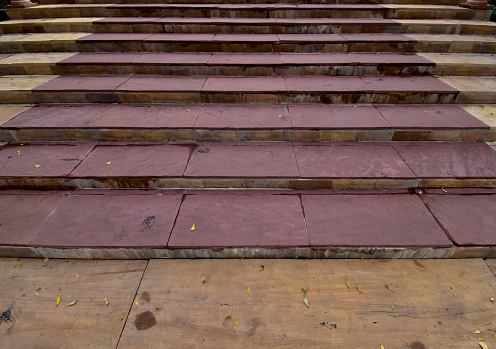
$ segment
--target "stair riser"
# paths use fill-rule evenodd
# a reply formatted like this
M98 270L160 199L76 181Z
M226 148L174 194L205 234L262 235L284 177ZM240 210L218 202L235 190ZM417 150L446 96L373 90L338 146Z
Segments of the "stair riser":
M450 141L489 142L496 141L496 130L485 130L445 129L440 130L420 129L415 130L409 129L405 130L399 129L375 129L363 130L341 129L328 130L324 129L299 130L277 129L260 130L260 129L231 130L219 129L138 129L129 128L121 129L89 128L85 129L79 128L61 128L41 129L33 128L11 129L2 128L0 132L0 142L16 141L20 142L41 141L78 141L82 142L101 141L178 141L239 142L250 141L254 142L269 141L316 142L349 142L372 141L384 142L397 141Z
M487 15L482 11L471 11L463 8L455 9L390 9L386 8L368 9L328 9L324 8L314 9L229 9L207 8L179 8L147 7L139 8L135 6L128 8L108 8L100 6L97 7L59 8L30 8L26 10L9 10L10 19L62 18L81 17L184 17L207 18L376 18L399 19L447 19L470 20L487 20Z
M114 178L71 178L49 177L32 178L28 177L19 178L0 178L0 188L5 189L94 189L169 189L173 188L188 189L208 189L231 188L244 189L248 188L257 189L284 189L307 190L342 189L364 190L377 189L447 188L496 188L496 178L481 178L459 179L452 178L434 179L430 178L404 179L399 178L385 179L348 178L330 179L325 178L313 179L289 178L158 178L154 177Z
M360 4L423 4L430 5L434 4L445 5L452 5L456 6L465 1L455 0L328 0L324 1L318 0L285 0L281 1L275 0L230 0L229 3L234 4L273 4L277 3L288 4ZM37 2L45 5L62 3L71 4L88 4L99 3L112 4L116 3L123 4L154 4L158 3L179 4L195 4L200 2L197 0L173 0L169 1L161 0L85 0L42 0ZM216 0L202 0L201 4L224 4L226 1Z

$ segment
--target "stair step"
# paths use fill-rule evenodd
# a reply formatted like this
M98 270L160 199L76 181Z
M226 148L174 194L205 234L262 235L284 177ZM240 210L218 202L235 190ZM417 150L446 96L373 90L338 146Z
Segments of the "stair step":
M396 20L377 18L368 19L356 18L202 18L127 17L91 17L83 18L62 18L30 19L15 20L0 22L0 33L8 34L21 33L56 33L67 32L110 33L199 33L238 34L324 34L359 33L406 33L492 35L496 34L496 23L487 21L465 20L450 20L400 19Z
M0 44L0 54L40 52L170 52L178 53L189 52L262 53L264 52L329 53L376 52L409 53L421 52L432 53L485 53L494 54L496 50L496 38L489 36L467 35L397 34L257 34L189 34L167 33L152 34L148 33L101 33L97 34L79 33L41 33L39 34L11 34L3 35Z
M493 114L496 110L494 105L465 107L470 113L457 105L386 105L382 106L318 105L229 105L225 104L183 105L40 105L33 107L5 106L0 108L0 113L6 117L0 127L0 141L154 141L310 141L314 142L341 141L496 141L496 118Z
M485 20L489 18L485 11L476 11L456 6L432 5L402 5L358 4L232 4L164 4L155 3L151 4L72 4L42 5L34 7L21 9L9 9L9 18L15 19L86 17L195 17L226 18L378 18L401 19L464 19Z
M496 153L484 143L405 142L377 143L275 143L253 142L231 143L227 142L145 143L81 143L10 143L0 148L0 187L28 189L37 188L55 189L78 188L137 188L146 189L169 188L249 188L302 189L380 189L439 187L496 187Z
M462 190L455 193L449 189L438 193L427 190L415 194L407 191L373 191L351 192L342 191L306 192L265 191L139 190L91 190L57 191L45 192L8 190L0 192L0 199L3 209L0 214L3 223L0 229L0 250L3 256L22 257L79 258L82 254L88 258L321 258L421 258L494 257L496 241L494 233L496 194L494 190Z
M45 74L67 75L72 74L121 74L184 75L275 76L304 75L430 75L482 75L492 76L496 75L496 56L491 54L453 53L449 54L427 53L404 55L390 53L308 54L264 54L176 53L78 53L65 52L61 53L32 53L6 54L0 57L0 68L4 75Z
M59 76L47 75L29 76L18 75L0 77L0 93L3 103L284 103L322 103L326 104L355 103L397 103L401 104L456 103L494 103L496 78L488 77L443 76L439 78L416 76L309 76L263 77L225 77L142 75L88 76Z

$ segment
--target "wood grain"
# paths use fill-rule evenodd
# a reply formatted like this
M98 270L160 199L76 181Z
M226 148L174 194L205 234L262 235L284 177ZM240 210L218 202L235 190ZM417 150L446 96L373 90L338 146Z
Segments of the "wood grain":
M42 259L0 259L0 312L1 316L0 327L0 348L111 348L116 346L140 281L146 267L147 261L101 261L51 260L46 262ZM57 296L61 296L61 303L56 307ZM74 306L65 306L74 300L78 300ZM109 305L105 304L104 298L109 299ZM121 318L123 311L126 315L122 321Z
M482 259L464 260L151 260L138 291L139 306L133 306L118 348L197 348L258 348L271 347L294 348L378 348L382 344L386 349L395 348L421 349L426 348L479 348L476 337L485 337L489 347L496 347L496 305L489 300L496 294L496 279ZM302 288L307 288L308 310L303 301ZM239 322L235 333L233 327L235 319ZM346 285L346 278L350 278L350 289ZM478 329L482 330L482 334L473 334ZM251 288L248 296L247 287Z

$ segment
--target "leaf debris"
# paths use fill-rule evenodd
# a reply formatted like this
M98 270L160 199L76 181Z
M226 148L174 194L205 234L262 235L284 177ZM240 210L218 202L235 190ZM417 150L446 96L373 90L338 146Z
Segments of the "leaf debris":
M303 296L303 298L305 298L307 293L308 288L302 288Z
M234 331L235 333L238 323L238 322L236 319L234 322Z
M251 288L249 287L248 286L247 291L248 297L250 294Z
M162 310L162 307L156 307L155 310L156 311Z
M194 222L191 228L191 231L194 231L195 229L195 225Z
M206 280L203 274L202 275L202 283L205 283Z
M109 306L109 302L108 298L105 298L104 300L107 306L108 304Z
M223 326L228 319L232 319L232 316L231 315L227 315L224 319L223 324Z
M477 330L472 333L477 334L481 333L481 330Z
M303 302L308 309L309 307L309 303L307 299L305 298L304 297Z
M396 303L393 303L392 305L392 309L395 309L397 307Z
M480 346L480 347L484 349L488 349L488 345L487 347L486 343L480 341L478 342Z
M56 306L58 306L61 300L61 296L59 296L57 297Z
M66 304L66 306L72 306L76 304L77 302L77 300L75 300L71 302Z
M346 280L346 284L347 288L350 288L350 280L348 277Z
M79 274L75 274L76 278L80 278L80 275Z
M138 299L135 299L134 302L136 306L137 307L138 307L138 303L139 303Z
M357 291L361 293L363 293L363 290L357 286L356 287Z
M123 320L125 316L125 312L122 312L120 320L122 321Z

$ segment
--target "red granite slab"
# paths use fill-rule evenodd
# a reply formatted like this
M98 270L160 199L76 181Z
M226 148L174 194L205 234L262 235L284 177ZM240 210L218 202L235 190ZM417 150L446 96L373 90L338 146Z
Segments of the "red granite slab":
M289 93L290 92L329 92L331 93L348 92L356 93L369 92L373 91L360 77L350 76L288 76L284 78Z
M286 85L283 77L209 77L202 89L203 92L251 92L255 93L272 92L286 92Z
M270 42L270 43L279 41L278 35L274 34L216 34L212 41L213 42L227 42L225 43L234 42Z
M225 177L248 178L252 177L279 178L288 178L298 177L298 170L292 145L288 143L273 144L269 143L225 144L205 143L196 148L190 160L184 173L185 177Z
M277 23L283 25L323 25L346 26L396 26L400 25L399 23L389 19L377 18L370 19L364 18L277 18Z
M214 34L208 34L188 33L182 34L184 33L161 33L157 34L154 34L148 37L144 40L145 42L149 41L160 42L165 41L170 42L174 41L175 42L210 42L214 38Z
M370 106L336 105L316 104L299 104L295 105L290 105L289 109L292 123L294 128L301 129L315 128L324 129L363 129L386 128L390 128L390 125L374 107Z
M160 104L138 105L116 105L109 113L108 113L96 122L97 127L114 128L192 128L202 107L199 105L166 105Z
M108 17L106 18L100 19L94 22L94 23L103 24L108 24L125 23L123 24L132 23L153 23L158 21L162 18L158 17Z
M423 143L419 142L405 143L400 142L394 144L394 147L418 177L431 178L496 178L496 153L489 146L484 143L470 143L466 142L460 143L445 143L429 142Z
M95 145L94 143L75 143L59 144L55 143L53 144L26 144L22 145L10 144L0 148L0 177L57 177L66 176L88 155Z
M122 53L119 52L115 53L79 53L73 56L59 62L56 64L129 64L135 60L143 54L139 53Z
M71 174L72 177L171 177L178 177L182 176L189 157L190 147L186 145L98 145L88 156Z
M70 128L81 128L94 127L99 119L104 115L110 112L114 107L114 105L102 104L97 105L87 104L79 105L38 105L22 113L3 125L3 127L14 128L61 128L65 127Z
M365 76L360 78L375 92L385 92L394 91L403 92L446 93L455 93L459 91L434 77L416 76Z
M60 204L67 196L60 194L24 195L4 195L0 195L0 207L3 207L0 211L0 245L28 245L28 243L48 217Z
M69 197L50 217L31 240L29 245L40 246L63 247L131 247L135 248L144 247L165 247L167 242L183 195L78 195Z
M297 7L299 9L318 9L322 8L325 9L348 10L354 10L361 11L387 9L385 6L377 4L298 4Z
M79 76L60 76L35 88L32 90L39 91L103 91L114 90L130 78L129 76L94 76L83 75Z
M341 34L343 38L349 41L356 42L414 42L416 41L404 35L400 34L384 34L380 33L374 34L363 34L359 33L357 34Z
M295 146L295 150L300 176L304 178L414 178L416 177L405 162L396 152L392 146L388 144L360 143L356 144L335 143L331 144L304 146Z
M398 105L378 106L377 109L388 122L395 128L411 128L420 129L424 128L433 129L439 129L446 128L450 129L477 128L490 128L485 124L457 105L444 105L438 104L436 105Z
M336 34L278 34L279 41L282 43L309 43L307 44L316 43L345 43L347 40L340 35Z
M496 245L496 195L422 195L420 196L439 223L445 230L448 236L457 244L463 246L479 246Z
M147 33L95 33L97 34L92 34L81 38L76 40L78 42L92 42L105 41L116 42L131 41L133 42L138 41L142 41L153 34Z
M237 17L233 18L215 17L191 17L185 18L175 17L173 18L164 18L158 21L159 23L164 24L233 24L231 25L256 24L265 25L276 24L276 18L246 18Z
M205 77L191 76L141 76L137 75L132 77L116 89L119 91L148 92L165 91L200 91L205 82L206 78Z
M148 65L157 65L180 64L206 64L211 57L211 53L148 53L144 53L138 58L132 64Z
M310 240L311 246L343 246L374 247L378 246L389 247L407 247L426 246L447 247L452 246L451 242L421 201L416 195L347 195L317 196L303 195L302 199Z
M272 54L213 54L207 63L210 65L279 65L283 63L280 55Z
M186 195L182 205L168 245L169 248L236 247L275 247L308 246L308 237L300 201L298 195L256 195L223 195ZM196 229L191 230L193 223Z
M320 65L378 65L386 64L391 65L403 65L407 64L424 65L435 65L434 63L420 56L416 55L388 54L390 53L364 53L330 54L320 53L300 54L302 53L294 54L288 53L290 54L281 54L282 61L286 64L303 64L307 65L311 64Z
M342 65L340 64L348 65L353 63L358 64L358 60L356 60L352 54L333 54L311 53L307 54L301 53L284 53L280 55L281 59L284 64L321 65Z
M289 115L288 109L286 105L239 105L217 104L205 104L202 109L195 123L195 128L210 129L287 129L292 127Z

